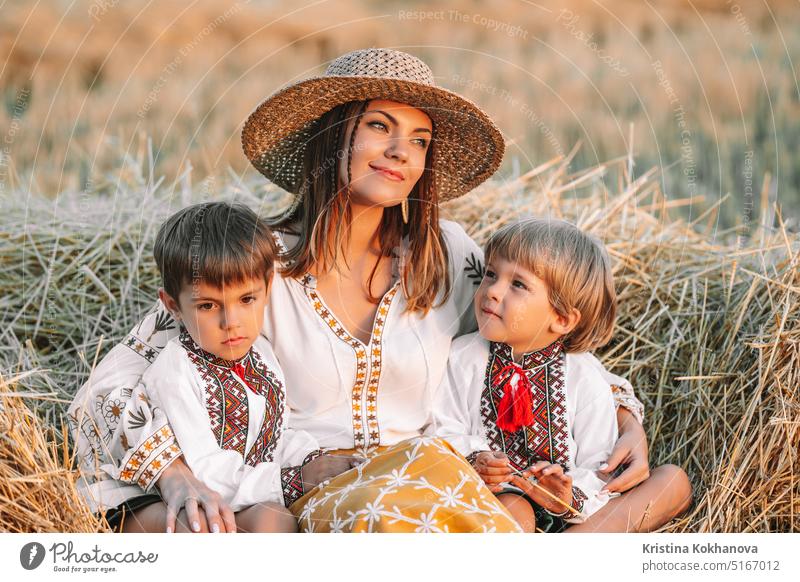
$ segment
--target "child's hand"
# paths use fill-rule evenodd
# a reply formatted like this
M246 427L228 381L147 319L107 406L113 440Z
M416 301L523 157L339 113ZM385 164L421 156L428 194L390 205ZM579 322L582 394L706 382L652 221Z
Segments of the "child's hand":
M512 469L509 463L508 457L502 452L495 452L485 451L477 454L474 464L474 468L493 493L501 492L503 488L500 484L510 482L512 474Z
M558 464L551 464L546 461L541 461L522 472L522 476L514 475L511 481L512 484L521 489L533 500L542 507L553 513L559 514L564 512L566 508L548 496L528 481L528 477L532 476L537 479L537 484L561 500L567 505L571 504L573 499L572 488L572 477L565 474L562 466Z
M325 480L331 479L363 462L363 459L351 456L323 454L304 465L301 470L301 476L303 483L304 490L309 491Z

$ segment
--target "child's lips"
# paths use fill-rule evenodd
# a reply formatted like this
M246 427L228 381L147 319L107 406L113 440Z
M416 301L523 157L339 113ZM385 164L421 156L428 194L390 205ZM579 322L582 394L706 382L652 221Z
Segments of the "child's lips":
M247 338L243 337L239 337L235 338L232 338L223 342L221 342L225 345L232 346L237 345L243 342Z
M481 312L485 315L491 317L495 317L499 319L502 319L500 315L493 311L489 309L485 308L481 308Z

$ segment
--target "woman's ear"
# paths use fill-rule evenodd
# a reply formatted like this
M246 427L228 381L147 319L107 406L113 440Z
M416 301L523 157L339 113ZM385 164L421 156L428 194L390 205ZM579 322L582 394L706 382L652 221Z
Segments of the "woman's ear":
M581 317L580 311L576 308L572 308L566 316L564 316L557 314L555 319L550 326L550 331L558 335L563 336L573 331L580 321Z
M176 321L180 321L181 317L180 314L180 309L177 302L167 293L163 287L158 288L158 294L159 298L166 308L171 314Z

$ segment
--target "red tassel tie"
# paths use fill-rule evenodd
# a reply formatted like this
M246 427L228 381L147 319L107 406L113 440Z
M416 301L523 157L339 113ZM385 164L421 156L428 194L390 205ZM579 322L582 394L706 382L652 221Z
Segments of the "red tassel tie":
M497 426L505 432L513 433L526 426L531 426L534 420L532 408L531 383L523 369L518 365L511 363L502 368L498 374L498 380L494 385L505 384L504 393L499 404L498 411Z
M235 374L240 377L243 382L250 387L245 377L245 368L240 364L242 363L237 362L232 369Z

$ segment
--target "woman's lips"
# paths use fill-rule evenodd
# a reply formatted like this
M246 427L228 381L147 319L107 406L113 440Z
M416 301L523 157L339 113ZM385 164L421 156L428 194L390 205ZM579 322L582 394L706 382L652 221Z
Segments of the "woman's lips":
M399 182L404 181L404 177L401 173L385 168L371 164L368 166L388 179Z

